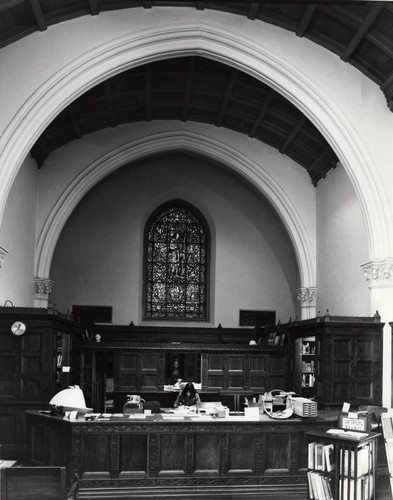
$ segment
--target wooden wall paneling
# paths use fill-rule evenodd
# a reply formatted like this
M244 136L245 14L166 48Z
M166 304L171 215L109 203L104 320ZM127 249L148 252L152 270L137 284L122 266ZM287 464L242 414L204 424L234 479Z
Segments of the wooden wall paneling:
M140 353L141 373L141 381L140 390L145 391L150 391L158 390L159 377L159 372L158 368L160 356L159 353Z
M253 474L255 471L255 437L251 432L244 433L240 430L236 433L230 433L228 437L228 474Z
M218 433L196 433L194 437L193 450L193 473L196 475L220 475L221 453L222 450L221 443L222 436Z
M291 436L290 432L280 432L282 433L271 432L266 435L266 447L267 451L266 460L266 474L277 474L289 473L291 469Z
M289 385L288 377L290 369L290 362L288 356L278 355L276 353L272 353L269 358L268 381L268 385L267 390L279 389L286 390L293 389Z
M186 473L187 455L187 447L186 434L179 432L173 432L171 433L161 433L159 436L159 460L158 473L159 475L172 474L182 475Z
M209 389L213 389L217 390L226 388L225 385L224 374L225 376L225 362L226 360L224 354L215 354L209 353L205 355L207 360L206 383L206 387Z
M0 333L0 400L3 399L14 400L19 398L20 390L20 343L17 338L13 336L8 332Z
M138 371L138 354L134 352L124 351L120 353L116 353L115 358L115 390L120 391L136 391L138 388L138 381L137 377Z
M148 470L148 457L147 453L148 447L148 433L120 433L119 440L120 438L119 447L119 462L120 460L119 468L120 472L119 477L123 478L132 477L146 477Z
M91 477L95 478L99 477L101 478L110 477L111 463L111 437L109 433L101 433L97 432L93 434L84 434L82 438L81 450L82 458L81 462L82 464L82 477L87 479Z
M262 393L266 391L267 367L267 356L259 354L250 354L249 359L249 386L251 391Z
M229 354L226 356L227 368L227 389L241 389L246 387L245 372L245 355L241 353L242 354Z

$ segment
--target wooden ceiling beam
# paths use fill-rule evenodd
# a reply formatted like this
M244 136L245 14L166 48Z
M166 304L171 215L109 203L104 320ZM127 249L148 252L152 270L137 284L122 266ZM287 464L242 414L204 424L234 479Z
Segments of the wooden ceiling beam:
M151 76L151 72L152 72L150 63L146 65L145 77L146 81L145 86L145 118L148 123L152 120L152 105Z
M36 161L38 168L39 169L43 166L45 159L49 156L50 152L43 135L41 135L31 150L30 154L31 154L32 158Z
M326 177L327 172L331 169L336 167L337 163L337 159L332 150L330 149L325 149L325 151L315 159L311 166L307 169L310 176L315 187L320 179Z
M72 128L74 135L76 139L81 139L83 135L81 131L76 113L75 108L71 105L67 107L68 115Z
M306 123L307 121L307 117L303 115L297 123L279 150L280 153L284 154L292 143L300 131Z
M387 77L380 87L384 94L387 102L387 104L390 110L393 111L393 70L392 70Z
M218 117L216 121L216 126L220 127L222 124L223 119L225 115L236 81L238 73L237 69L233 69L231 73L231 75L228 81L227 85L222 101Z
M116 127L117 123L116 116L115 118L114 104L112 88L109 82L107 80L104 84L104 98L106 105L108 114L109 122L109 123L112 128Z
M94 16L99 14L99 11L98 0L88 0L88 2L90 13L93 17Z
M384 2L373 2L368 12L356 33L353 36L350 41L347 45L341 57L343 61L347 62L353 53L356 48L367 33L371 26L374 22L384 7Z
M315 5L308 5L305 9L296 29L296 35L299 37L303 37L310 24L315 12L316 11L318 6L314 4Z
M40 31L44 31L47 30L47 25L43 11L41 6L39 0L30 0L30 3L34 18L37 25Z
M255 20L257 14L259 9L259 3L255 2L251 2L253 3L250 3L249 12L248 10L247 18L251 20Z
M191 98L193 82L195 70L195 58L191 57L189 60L187 74L186 85L185 89L184 96L181 121L183 122L187 121L189 105Z
M264 100L263 104L255 121L249 133L249 137L254 137L267 112L271 104L275 94L274 90L270 89L265 100Z

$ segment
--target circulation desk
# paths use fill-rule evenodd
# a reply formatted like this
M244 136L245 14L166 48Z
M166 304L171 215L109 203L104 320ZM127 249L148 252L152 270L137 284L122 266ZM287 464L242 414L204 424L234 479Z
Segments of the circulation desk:
M274 420L266 415L260 415L256 420L248 419L243 415L230 415L224 418L197 415L186 417L163 413L149 416L116 417L100 418L94 421L87 421L83 418L72 421L30 409L26 414L27 433L26 454L30 465L53 465L66 466L68 485L76 473L80 479L80 499L113 498L151 498L152 490L161 498L168 494L172 498L188 498L187 494L193 493L193 498L211 498L215 495L222 498L247 498L266 498L276 495L282 498L287 494L293 498L306 498L307 490L307 430L324 431L334 426L337 420L334 414L320 411L317 418L306 418L292 417L286 420Z

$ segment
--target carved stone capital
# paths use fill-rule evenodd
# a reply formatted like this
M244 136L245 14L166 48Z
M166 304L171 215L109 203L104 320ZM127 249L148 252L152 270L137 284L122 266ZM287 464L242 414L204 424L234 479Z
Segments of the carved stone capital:
M0 245L0 270L5 257L8 252L8 250L4 248L4 247Z
M36 277L35 279L34 277L34 293L35 299L45 300L49 300L49 296L52 291L54 283L52 280L44 278L40 278Z
M303 287L296 290L296 294L298 302L300 303L300 307L309 307L317 305L316 304L317 287Z
M389 286L393 286L393 258L387 258L385 259L378 259L366 263L361 265L366 280L370 285Z

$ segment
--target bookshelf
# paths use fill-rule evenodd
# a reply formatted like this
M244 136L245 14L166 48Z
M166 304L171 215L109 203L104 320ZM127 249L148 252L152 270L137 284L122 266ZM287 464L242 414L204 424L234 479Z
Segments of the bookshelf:
M375 492L377 449L377 439L381 434L349 431L341 429L332 429L324 433L314 432L307 432L308 444L308 500L376 500Z
M316 378L316 340L315 336L307 336L296 339L295 344L295 353L294 357L295 363L295 378L294 382L296 385L295 390L304 397L309 398L313 398L315 394Z

